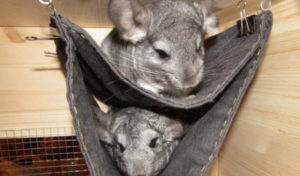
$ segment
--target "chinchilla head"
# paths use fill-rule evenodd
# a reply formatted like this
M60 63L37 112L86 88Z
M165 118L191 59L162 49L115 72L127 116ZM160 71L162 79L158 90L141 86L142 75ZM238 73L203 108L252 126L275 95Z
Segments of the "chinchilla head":
M119 110L110 112L110 117L104 115L96 109L97 119L97 131L101 141L104 142L106 148L112 158L117 164L117 165L127 176L150 176L157 175L166 165L173 151L179 142L179 138L184 134L184 128L180 122L152 112L147 110L131 107Z
M205 1L197 2L174 0L164 0L156 1L146 5L142 5L138 0L110 0L108 11L115 28L107 37L102 44L102 49L126 77L141 87L157 94L164 93L177 96L184 96L191 92L201 81L203 76L204 62L204 55L203 38L207 31L211 30L217 27L217 19L212 10L212 2L207 0Z

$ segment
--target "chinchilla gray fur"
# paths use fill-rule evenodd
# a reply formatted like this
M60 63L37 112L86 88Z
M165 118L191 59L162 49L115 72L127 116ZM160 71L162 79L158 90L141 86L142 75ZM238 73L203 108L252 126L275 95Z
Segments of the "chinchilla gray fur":
M199 85L203 77L205 51L203 45L204 35L208 32L217 28L217 18L212 9L212 1L204 0L199 2L174 0L160 0L144 5L136 0L110 0L108 10L111 21L115 25L115 29L108 35L102 44L102 48L111 60L127 78L141 87L153 93L157 94L177 96L186 96Z
M96 123L98 136L103 143L108 152L117 165L124 174L130 176L153 176L158 174L166 165L174 149L175 149L184 133L184 128L181 122L150 111L134 107L130 107L119 110L113 110L108 113L109 115L103 113L95 106L94 111L96 114Z

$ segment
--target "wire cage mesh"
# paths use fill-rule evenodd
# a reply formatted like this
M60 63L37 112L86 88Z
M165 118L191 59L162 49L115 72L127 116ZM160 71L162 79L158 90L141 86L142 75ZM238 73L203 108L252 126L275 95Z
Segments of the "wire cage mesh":
M75 136L74 129L70 127L61 127L57 128L36 128L30 129L8 130L0 130L0 175L8 175L27 176L32 175L47 176L84 175L89 175L89 172Z

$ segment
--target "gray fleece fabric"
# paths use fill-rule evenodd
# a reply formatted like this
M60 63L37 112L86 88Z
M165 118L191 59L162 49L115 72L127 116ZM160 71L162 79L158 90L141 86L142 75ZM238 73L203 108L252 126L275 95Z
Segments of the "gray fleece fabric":
M66 68L67 76L67 97L77 137L91 176L120 176L121 174L115 166L100 143L95 131L94 115L90 105L95 105L93 94L110 105L121 106L139 106L145 108L158 110L160 109L182 113L181 119L193 119L194 123L186 134L173 154L169 163L160 175L165 176L205 176L213 161L217 155L245 93L254 76L261 61L272 26L272 15L270 11L263 12L259 15L250 17L253 22L254 33L243 37L239 37L239 30L236 25L206 41L206 54L204 80L201 89L192 98L179 98L165 97L150 93L139 88L124 77L105 55L93 39L82 29L54 11L50 15L52 26L56 27L61 36L60 40L55 41L59 58Z

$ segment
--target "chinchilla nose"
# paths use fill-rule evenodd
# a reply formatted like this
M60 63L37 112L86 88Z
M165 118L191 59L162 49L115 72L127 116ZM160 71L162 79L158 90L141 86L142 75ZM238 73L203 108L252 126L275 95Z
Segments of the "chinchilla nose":
M183 81L183 88L187 89L195 86L201 81L198 77L199 72L195 70L186 69L184 72Z

